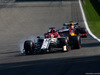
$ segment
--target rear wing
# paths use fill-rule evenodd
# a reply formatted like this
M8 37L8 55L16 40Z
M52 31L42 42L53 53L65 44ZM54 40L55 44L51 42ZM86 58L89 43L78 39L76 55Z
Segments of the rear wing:
M63 26L69 26L71 24L69 23L64 23ZM73 23L74 25L78 25L78 23Z

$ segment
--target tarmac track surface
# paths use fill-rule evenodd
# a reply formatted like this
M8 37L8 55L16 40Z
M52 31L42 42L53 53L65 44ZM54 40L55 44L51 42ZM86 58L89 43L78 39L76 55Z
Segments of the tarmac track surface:
M63 23L68 22L73 20L74 21L79 22L80 25L84 27L84 23L82 17L82 16L79 5L77 0L69 0L67 1L56 1L36 2L25 2L5 3L0 5L0 75L24 75L85 75L90 74L90 73L95 75L96 74L100 75L100 64L99 66L100 60L100 43L92 38L92 37L88 35L88 38L82 39L82 48L80 49L71 50L71 51L63 53L61 52L57 52L46 54L42 54L26 56L21 54L19 45L25 41L23 40L35 38L38 35L43 35L43 33L47 32L48 28L54 26L57 28L61 28Z

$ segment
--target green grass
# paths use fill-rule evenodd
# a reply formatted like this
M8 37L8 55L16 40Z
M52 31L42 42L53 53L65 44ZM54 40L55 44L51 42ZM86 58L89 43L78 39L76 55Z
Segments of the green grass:
M100 37L100 2L99 4L97 0L84 0L83 8L84 8L85 13L89 26L90 30L98 37Z

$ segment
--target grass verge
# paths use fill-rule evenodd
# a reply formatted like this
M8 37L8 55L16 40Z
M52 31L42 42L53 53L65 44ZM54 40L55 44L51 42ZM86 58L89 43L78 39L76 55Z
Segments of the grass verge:
M84 0L83 9L84 9L87 20L88 24L90 29L93 33L94 34L98 37L100 37L100 2L99 4L98 0Z

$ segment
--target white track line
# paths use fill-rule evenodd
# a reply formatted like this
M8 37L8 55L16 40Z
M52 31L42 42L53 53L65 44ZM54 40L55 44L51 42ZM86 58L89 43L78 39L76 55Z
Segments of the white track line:
M82 15L84 22L86 28L88 32L92 37L100 42L100 39L95 36L90 30L88 26L88 25L85 15L82 5L81 0L79 0L79 3Z

